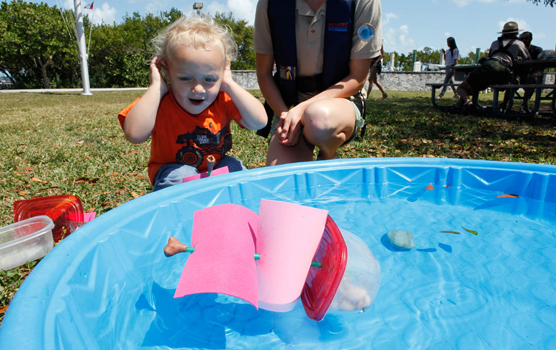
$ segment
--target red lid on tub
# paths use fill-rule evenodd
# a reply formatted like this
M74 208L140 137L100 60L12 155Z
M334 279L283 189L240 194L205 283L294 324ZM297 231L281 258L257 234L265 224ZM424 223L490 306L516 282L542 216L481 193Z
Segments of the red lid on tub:
M45 215L51 218L54 223L53 236L54 241L59 241L84 224L84 219L82 202L77 196L71 195L57 195L18 201L14 202L13 206L14 210L14 222L18 222L29 218L41 215Z

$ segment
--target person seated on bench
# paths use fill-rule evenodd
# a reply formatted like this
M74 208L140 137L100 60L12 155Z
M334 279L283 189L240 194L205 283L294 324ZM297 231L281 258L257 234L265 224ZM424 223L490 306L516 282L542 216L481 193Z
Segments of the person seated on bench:
M543 52L543 48L533 45L532 46L533 34L527 30L519 35L519 40L520 40L524 43L527 48L532 60L534 60L538 59L539 54Z
M511 76L511 69L515 61L520 60L526 60L530 59L530 55L524 43L518 39L517 35L519 31L517 22L510 21L505 24L500 37L491 44L489 59L484 62L481 66L470 73L466 80L461 83L457 89L460 99L454 107L468 109L473 106L469 98L470 93L486 89L490 85L509 83Z
M533 35L530 31L525 31L519 35L519 39L524 43L527 48L532 60L537 60L539 54L543 52L543 48L530 44L532 43ZM524 74L520 75L520 84L535 84L537 81L538 71L533 71L528 74ZM525 110L527 103L532 95L535 89L526 89L525 92L522 106L521 109Z

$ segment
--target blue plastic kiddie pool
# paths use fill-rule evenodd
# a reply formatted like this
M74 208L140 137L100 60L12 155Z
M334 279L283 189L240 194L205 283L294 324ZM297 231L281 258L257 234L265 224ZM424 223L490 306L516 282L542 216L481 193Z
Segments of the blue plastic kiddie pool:
M180 185L135 199L101 216L69 236L41 261L21 287L11 303L0 329L0 349L94 349L273 348L348 349L355 348L396 349L420 348L433 349L556 349L556 166L464 160L408 158L313 161L217 176ZM375 302L363 312L336 312L327 314L320 323L309 319L300 303L291 312L281 313L259 310L241 300L219 294L202 294L172 299L188 254L166 258L162 251L170 235L186 243L190 240L194 211L219 204L239 204L257 212L261 199L281 200L328 210L339 227L360 236L372 250L381 267L382 281ZM394 229L410 231L417 247L408 251L394 250L386 237L387 232Z

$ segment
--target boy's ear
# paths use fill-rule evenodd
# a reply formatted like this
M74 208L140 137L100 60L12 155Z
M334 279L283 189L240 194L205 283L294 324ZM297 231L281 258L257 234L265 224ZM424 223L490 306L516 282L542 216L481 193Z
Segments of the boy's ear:
M164 57L160 57L160 65L164 73L164 75L168 76L168 65L166 59Z
M168 65L166 60L164 57L160 57L159 60L160 72L163 79L166 84L170 83L168 81L169 74Z

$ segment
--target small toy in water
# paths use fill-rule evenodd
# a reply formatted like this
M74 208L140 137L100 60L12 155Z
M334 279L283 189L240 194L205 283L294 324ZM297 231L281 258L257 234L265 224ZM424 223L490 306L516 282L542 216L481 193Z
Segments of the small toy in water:
M179 240L174 237L170 237L167 244L164 249L165 256L168 257L172 256L179 253L186 252L192 252L193 250L186 245L182 244Z
M188 257L173 298L200 293L222 293L243 299L256 307L276 312L286 312L292 310L300 298L307 314L313 320L320 321L329 310L363 310L370 306L377 294L380 282L380 267L371 251L362 239L346 231L340 231L326 210L311 208L284 202L262 200L258 214L242 206L229 204L210 207L195 212L190 248L181 243L174 237L170 237L164 251L167 257L183 252L194 253Z
M415 248L415 245L413 237L411 233L407 231L401 230L390 230L387 235L392 245L397 248L402 249L410 249Z

